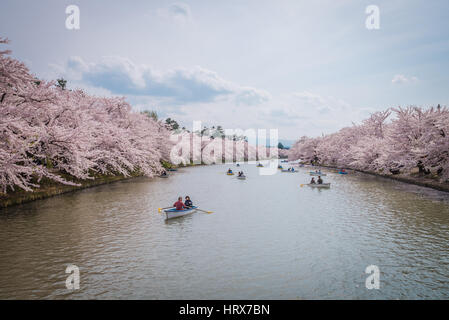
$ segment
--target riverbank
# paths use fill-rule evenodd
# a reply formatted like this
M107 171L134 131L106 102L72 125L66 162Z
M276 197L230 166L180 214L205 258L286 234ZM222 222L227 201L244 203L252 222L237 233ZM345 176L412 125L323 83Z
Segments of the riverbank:
M384 174L376 172L356 169L345 167L340 167L324 165L319 165L317 167L330 168L338 170L342 169L354 171L385 178L416 185L430 188L435 189L440 191L449 192L449 183L442 183L435 179L429 178L422 174L417 173L403 174Z
M63 177L71 181L81 185L79 186L74 186L61 184L44 178L40 183L40 187L31 192L26 191L19 188L12 192L5 194L0 193L0 209L16 205L18 205L59 195L80 190L105 184L117 182L143 176L139 173L134 173L126 177L123 175L98 175L92 180L81 180L68 176ZM162 164L165 169L178 168L182 168L205 165L204 163L198 164L181 164L176 166L164 161Z

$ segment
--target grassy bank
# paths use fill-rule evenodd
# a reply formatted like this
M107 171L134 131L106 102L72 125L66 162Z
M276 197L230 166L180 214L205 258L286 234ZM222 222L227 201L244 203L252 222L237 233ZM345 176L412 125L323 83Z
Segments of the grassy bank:
M68 180L80 184L80 186L73 186L61 184L44 178L39 183L40 187L35 189L31 192L25 191L19 188L14 191L10 191L6 194L0 193L0 209L33 201L47 198L58 195L83 189L100 185L116 182L141 176L141 173L134 173L127 177L120 175L96 175L94 180L79 180L67 175L61 175ZM205 165L204 163L200 164L190 164L175 166L168 162L162 161L162 164L165 169L176 168L189 167L201 165Z
M339 167L324 165L316 165L319 167L329 168L336 169L342 169L354 171L385 178L407 183L439 190L440 191L449 192L449 183L440 182L437 177L417 173L413 173L391 174L385 174L377 172L368 171L355 169L351 168Z

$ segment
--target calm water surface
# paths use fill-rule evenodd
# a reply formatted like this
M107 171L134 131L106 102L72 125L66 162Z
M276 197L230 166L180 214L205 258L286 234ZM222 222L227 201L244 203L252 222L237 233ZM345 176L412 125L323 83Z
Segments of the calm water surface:
M0 299L26 298L68 299L339 299L449 299L449 195L433 190L360 174L339 175L329 170L324 182L332 182L331 190L319 190L299 185L310 180L306 168L295 174L281 173L271 176L260 176L255 165L245 164L240 167L249 177L243 181L224 174L229 165L204 166L179 170L168 179L150 179L142 178L106 185L6 209L0 210ZM173 204L178 195L190 195L194 203L214 214L197 213L166 222L156 209ZM66 266L75 263L80 269L80 289L71 293L65 288ZM367 290L365 268L369 265L378 265L380 272L380 290Z

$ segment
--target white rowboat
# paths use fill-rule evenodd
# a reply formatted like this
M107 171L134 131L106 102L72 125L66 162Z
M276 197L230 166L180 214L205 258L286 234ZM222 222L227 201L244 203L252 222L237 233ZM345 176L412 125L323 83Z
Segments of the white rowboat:
M164 210L164 211L166 215L166 220L174 218L180 217L196 212L197 207L195 206L192 207L188 209L178 210L175 209L177 208L168 209Z

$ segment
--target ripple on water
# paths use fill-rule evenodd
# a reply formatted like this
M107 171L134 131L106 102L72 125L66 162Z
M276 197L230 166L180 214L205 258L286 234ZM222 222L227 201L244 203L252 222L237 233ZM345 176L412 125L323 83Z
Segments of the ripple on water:
M449 298L447 287L449 279L449 197L446 193L361 174L343 176L331 173L325 179L333 184L330 190L317 190L299 185L309 180L308 169L302 169L296 174L279 173L273 176L258 176L257 167L245 164L239 169L245 171L249 179L241 181L223 174L228 166L205 166L180 170L168 179L137 179L106 185L2 210L0 217L0 298L52 298L71 299L76 298L215 299L398 299ZM178 195L188 195L203 209L212 210L213 214L198 213L166 222L156 209L173 203ZM81 290L72 293L65 290L65 268L69 263L81 267ZM381 290L366 290L365 285L365 268L373 263L381 269Z

